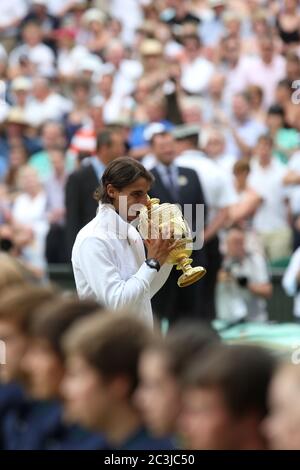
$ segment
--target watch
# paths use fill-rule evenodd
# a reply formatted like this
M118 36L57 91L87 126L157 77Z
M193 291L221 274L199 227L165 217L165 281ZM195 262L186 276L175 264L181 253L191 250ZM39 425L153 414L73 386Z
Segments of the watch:
M157 269L155 270L159 271L161 266L160 267L160 263L157 260L153 258L148 258L150 259L146 259L145 262L151 269Z

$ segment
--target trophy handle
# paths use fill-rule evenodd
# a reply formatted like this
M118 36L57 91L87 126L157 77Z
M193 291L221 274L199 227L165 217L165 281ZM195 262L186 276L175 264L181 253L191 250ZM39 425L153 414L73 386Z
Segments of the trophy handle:
M156 198L150 198L149 194L147 197L147 206L149 210L152 206L156 205L159 205L160 203L160 199Z

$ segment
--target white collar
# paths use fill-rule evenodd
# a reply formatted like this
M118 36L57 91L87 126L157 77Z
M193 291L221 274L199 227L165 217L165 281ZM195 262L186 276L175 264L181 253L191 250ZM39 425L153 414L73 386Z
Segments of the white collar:
M106 203L101 203L100 201L97 216L101 218L101 222L104 223L105 227L109 232L114 233L124 239L128 239L128 233L130 228L130 224L122 219L116 211L112 204Z
M140 264L145 260L145 254L143 242L141 236L132 223L128 223L122 219L111 204L105 203L99 203L99 208L96 216L101 223L105 230L111 234L111 238L116 238L120 239L127 240L129 244L132 248L135 255Z

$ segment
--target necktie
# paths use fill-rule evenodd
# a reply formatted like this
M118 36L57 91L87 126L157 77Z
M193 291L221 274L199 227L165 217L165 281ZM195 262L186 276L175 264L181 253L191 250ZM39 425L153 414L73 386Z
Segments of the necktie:
M167 178L168 182L168 187L169 191L176 202L178 202L179 198L179 191L177 183L175 180L176 179L172 171L172 167L171 166L167 166L166 169Z

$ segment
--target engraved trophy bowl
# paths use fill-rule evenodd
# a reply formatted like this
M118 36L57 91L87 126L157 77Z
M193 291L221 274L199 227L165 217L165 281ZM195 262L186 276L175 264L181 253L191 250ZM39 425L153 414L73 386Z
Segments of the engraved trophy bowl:
M193 250L193 242L190 229L180 209L177 205L168 203L160 204L160 200L156 198L149 199L148 205L142 208L139 215L139 221L138 228L141 235L144 239L149 239L158 238L161 232L164 238L177 240L177 246L171 252L166 262L176 266L177 271L182 269L183 273L179 278L177 283L179 287L186 287L200 280L206 273L206 269L200 266L196 267L191 266L193 260L190 257Z

